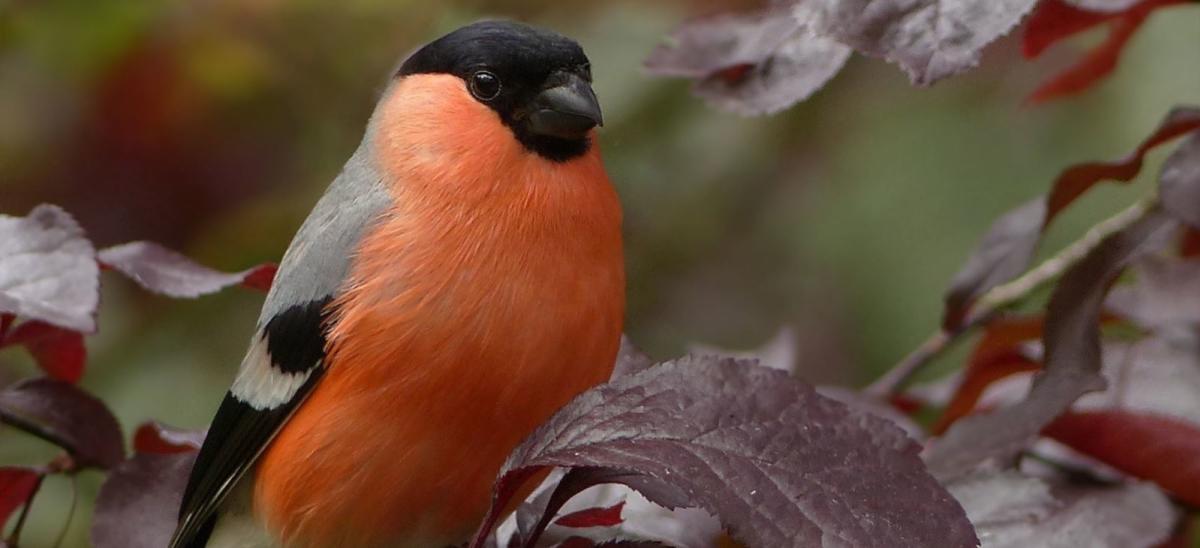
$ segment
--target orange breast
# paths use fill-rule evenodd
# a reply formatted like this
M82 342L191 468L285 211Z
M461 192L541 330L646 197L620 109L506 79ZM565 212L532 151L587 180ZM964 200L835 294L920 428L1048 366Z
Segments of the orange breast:
M466 539L488 506L491 482L511 449L574 395L608 378L618 346L624 311L624 281L619 206L596 150L567 163L553 163L525 151L492 112L469 97L461 80L451 76L415 75L398 82L381 103L371 124L375 157L395 199L395 206L362 242L345 292L337 301L325 377L265 454L256 472L255 511L289 546L437 546Z

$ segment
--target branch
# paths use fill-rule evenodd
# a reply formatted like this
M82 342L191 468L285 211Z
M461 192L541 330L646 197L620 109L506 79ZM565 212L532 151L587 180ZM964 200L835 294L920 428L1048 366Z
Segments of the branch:
M994 287L973 303L961 325L953 330L939 330L935 332L882 376L864 390L868 394L883 399L897 395L917 373L947 350L950 346L976 327L986 323L999 311L1023 300L1040 288L1057 278L1093 250L1107 237L1131 225L1143 217L1156 203L1157 197L1151 196L1142 199L1116 214L1093 226L1083 236L1023 275L1007 283Z

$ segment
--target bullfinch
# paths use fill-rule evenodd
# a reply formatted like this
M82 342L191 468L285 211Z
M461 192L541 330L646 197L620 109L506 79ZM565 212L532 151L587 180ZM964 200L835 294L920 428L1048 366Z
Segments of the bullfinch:
M618 349L625 306L620 206L595 143L595 128L602 123L588 59L578 44L560 34L516 23L491 21L465 26L419 49L401 65L379 100L360 144L296 234L284 256L235 380L217 411L186 487L171 547L226 546L350 547L456 545L468 539L489 505L491 484L511 449L575 395L608 378Z

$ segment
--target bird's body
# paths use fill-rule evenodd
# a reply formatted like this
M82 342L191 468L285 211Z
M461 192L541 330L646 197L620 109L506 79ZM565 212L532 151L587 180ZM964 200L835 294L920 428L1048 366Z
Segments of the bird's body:
M286 254L241 371L214 422L186 493L175 545L198 546L207 539L232 545L339 546L442 546L466 540L488 507L491 483L510 450L571 397L608 377L618 347L624 311L624 284L619 205L589 131L598 120L580 83L591 76L579 46L558 35L508 23L483 23L453 33L411 58L381 99L360 148L308 219ZM509 87L493 95L489 78L484 71Z

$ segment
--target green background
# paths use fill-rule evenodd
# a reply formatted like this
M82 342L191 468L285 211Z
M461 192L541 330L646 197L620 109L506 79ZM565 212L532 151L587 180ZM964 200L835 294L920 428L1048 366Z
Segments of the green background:
M1020 59L1018 39L1006 38L987 49L980 68L927 89L911 87L900 70L879 60L854 57L832 83L808 101L776 117L745 119L711 110L687 93L687 82L650 78L640 63L666 32L687 16L737 7L746 2L598 2L568 1L432 2L365 0L334 2L265 0L0 2L0 214L22 215L39 202L56 202L75 214L100 246L141 239L160 241L214 267L231 270L278 259L300 221L354 148L386 77L404 54L424 41L484 16L509 16L545 25L577 38L590 55L607 124L601 134L603 154L625 205L629 279L628 330L640 346L659 358L680 354L692 341L739 349L757 346L786 324L798 331L799 374L812 382L862 385L891 365L937 326L942 288L995 216L1044 190L1059 170L1073 162L1121 157L1176 103L1200 103L1200 9L1185 6L1156 13L1133 39L1113 76L1082 96L1037 107L1022 106L1022 97L1103 37L1095 31L1056 47L1034 63ZM230 381L251 333L263 295L239 288L196 300L173 300L147 294L117 275L105 273L98 334L88 339L90 366L82 384L108 402L128 432L149 418L188 428L205 426ZM1153 152L1138 186L1097 190L1056 224L1046 247L1052 250L1145 191L1165 152ZM48 479L23 538L25 547L50 546L61 530L71 501L69 479ZM0 464L42 463L56 450L0 428ZM80 501L63 546L84 546L100 474L85 472L79 478ZM34 372L21 350L0 351L0 384Z

